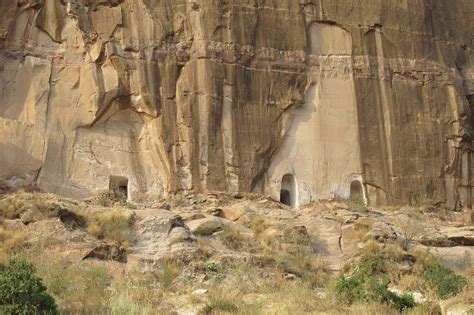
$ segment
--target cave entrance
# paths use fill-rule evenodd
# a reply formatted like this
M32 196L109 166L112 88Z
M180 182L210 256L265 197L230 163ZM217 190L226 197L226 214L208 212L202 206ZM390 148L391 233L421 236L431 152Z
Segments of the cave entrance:
M355 180L351 182L350 189L350 198L353 199L358 199L365 202L365 199L364 188L361 181L357 180Z
M114 175L110 176L109 186L109 190L113 193L115 198L118 199L123 200L127 200L128 198L128 178L121 176L112 176Z
M289 174L283 176L281 184L280 197L280 202L293 208L297 207L298 202L297 197L297 186L296 179L293 175Z
M291 202L290 191L286 190L287 189L282 189L280 193L280 202L286 205L291 206Z

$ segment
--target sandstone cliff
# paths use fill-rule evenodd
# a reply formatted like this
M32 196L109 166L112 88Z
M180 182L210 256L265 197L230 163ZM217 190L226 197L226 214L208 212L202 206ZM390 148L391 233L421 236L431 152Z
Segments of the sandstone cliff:
M399 204L431 201L455 208L470 208L472 203L472 144L474 92L473 40L474 28L474 3L470 0L221 0L0 0L0 176L18 184L34 182L45 190L84 198L108 188L111 183L127 187L129 198L138 199L184 190L254 191L280 198L281 189L287 190L294 206L321 199L349 196L351 190L361 192L371 204Z

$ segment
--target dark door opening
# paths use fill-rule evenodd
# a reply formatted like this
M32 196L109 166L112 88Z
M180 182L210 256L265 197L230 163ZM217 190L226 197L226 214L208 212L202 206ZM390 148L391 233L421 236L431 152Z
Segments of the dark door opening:
M110 176L109 186L109 190L113 193L114 197L119 200L127 200L128 198L128 178L121 176Z
M286 205L291 206L291 200L290 191L286 190L287 189L282 189L280 193L280 202Z
M351 182L350 189L350 199L355 200L362 203L366 204L367 202L365 198L364 188L361 181L357 180L355 180Z
M294 176L290 174L288 174L283 176L281 184L280 197L280 202L293 208L296 208L298 203L297 196L297 189L296 180Z
M359 197L363 195L363 189L362 185L359 180L358 182L357 180L351 182L350 192L350 196L353 197Z

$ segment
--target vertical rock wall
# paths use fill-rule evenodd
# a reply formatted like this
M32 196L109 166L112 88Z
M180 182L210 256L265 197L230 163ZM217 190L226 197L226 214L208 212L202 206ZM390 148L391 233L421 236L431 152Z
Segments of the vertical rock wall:
M474 90L473 46L474 22L474 4L468 0L363 0L359 1L309 0L213 0L0 0L0 9L6 13L0 20L0 176L16 182L35 182L45 190L85 198L109 187L110 176L123 176L129 179L129 196L135 199L161 196L182 190L260 191L279 198L283 175L293 175L296 182L298 203L302 204L323 198L348 197L353 180L363 181L368 201L374 204L394 204L415 203L431 200L457 208L470 207L472 195L472 111Z

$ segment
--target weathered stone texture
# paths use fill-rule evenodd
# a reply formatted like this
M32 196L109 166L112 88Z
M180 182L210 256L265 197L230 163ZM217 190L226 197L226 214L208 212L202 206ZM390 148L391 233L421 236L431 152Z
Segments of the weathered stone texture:
M364 183L366 199L373 204L417 203L430 200L458 208L469 208L472 203L472 109L474 105L474 68L473 64L474 4L471 0L228 0L224 1L208 0L0 0L0 176L33 181L44 189L67 195L86 197L108 188L110 175L128 177L130 198L156 197L181 190L263 191L279 199L282 177L287 174L295 176L297 205L328 198L349 196L351 181Z

